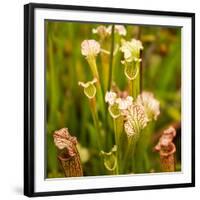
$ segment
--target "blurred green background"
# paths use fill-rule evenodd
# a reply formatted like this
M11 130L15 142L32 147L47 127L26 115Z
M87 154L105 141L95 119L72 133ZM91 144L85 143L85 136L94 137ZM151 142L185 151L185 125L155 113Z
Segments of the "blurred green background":
M78 85L78 81L85 81L92 80L93 78L87 62L81 54L81 44L84 39L92 39L99 40L98 36L92 33L92 29L100 25L93 23L88 24L84 23L53 21L45 21L46 57L46 129L47 153L46 157L47 167L47 178L64 177L64 175L57 158L57 150L53 142L53 132L64 127L68 127L69 131L72 135L77 137L79 144L78 148L80 153L85 176L108 174L103 165L102 161L99 157L99 153L96 149L95 129L93 123L88 103L88 99L84 96L82 88ZM142 135L138 143L139 148L136 149L136 173L156 172L160 170L159 159L159 155L152 150L157 142L162 130L170 125L174 125L177 131L177 136L175 141L177 149L176 156L176 171L181 170L181 94L181 28L173 27L143 26L125 25L127 30L126 41L136 37L142 41L144 48L142 56L143 61L142 86L143 90L151 91L160 102L160 109L161 113L156 122L151 125L151 136L147 133ZM115 59L116 66L114 67L113 78L121 90L126 90L127 81L123 71L125 67L119 62L122 58L122 53L118 53ZM105 150L110 150L114 144L112 132L110 138ZM97 63L101 76L101 61L98 56ZM108 118L109 123L112 123L111 117Z

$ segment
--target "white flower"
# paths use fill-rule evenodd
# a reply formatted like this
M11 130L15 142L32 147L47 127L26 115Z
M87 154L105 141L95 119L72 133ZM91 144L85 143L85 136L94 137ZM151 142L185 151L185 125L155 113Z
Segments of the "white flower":
M138 61L139 62L141 61L140 56L140 50L144 49L143 48L141 41L134 39L130 40L132 41L126 41L122 40L122 45L120 49L124 54L124 58L126 62Z
M114 92L107 92L105 96L105 100L108 104L109 102L109 108L108 106L109 112L113 118L117 118L121 115L125 115L124 114L128 108L129 107L133 104L133 97L129 96L125 97L126 98L122 98L118 97L117 99L117 94Z
M95 77L93 80L85 83L83 82L79 82L78 84L84 88L84 94L90 99L94 98L96 94L96 87L94 85L97 81L97 80Z
M128 137L130 137L140 133L141 130L147 125L148 119L144 110L143 106L135 103L131 105L126 112L126 122L124 124L125 132L126 132Z
M97 34L103 39L111 34L109 33L111 32L109 32L107 27L102 25L98 26L96 29L92 29L92 33Z
M133 97L129 96L125 97L127 98L118 98L117 97L116 102L119 106L119 109L124 110L128 109L128 107L132 105L133 101Z
M102 25L98 26L96 29L92 29L92 33L97 34L103 39L106 37L110 36L112 31L112 27L111 25L107 27ZM115 33L117 33L122 36L124 36L128 33L127 32L124 26L122 25L115 25L114 28Z
M118 35L122 35L125 36L127 32L126 31L125 27L122 25L115 25L115 27L116 31L120 34Z
M109 102L109 105L113 105L115 102L117 95L116 93L111 91L109 92L107 91L105 96L105 100L108 104Z
M84 40L81 45L81 51L82 55L86 56L86 58L94 57L98 56L97 55L100 51L100 45L97 41L93 40Z
M142 92L142 94L138 96L136 102L142 104L144 107L146 113L149 120L153 120L151 119L157 120L157 118L160 113L160 105L159 101L155 99L153 93L147 92Z
M115 27L115 32L122 36L125 36L127 32L124 26L122 25L115 25L114 29ZM109 27L108 25L107 31L110 35L111 34L112 28L111 24Z

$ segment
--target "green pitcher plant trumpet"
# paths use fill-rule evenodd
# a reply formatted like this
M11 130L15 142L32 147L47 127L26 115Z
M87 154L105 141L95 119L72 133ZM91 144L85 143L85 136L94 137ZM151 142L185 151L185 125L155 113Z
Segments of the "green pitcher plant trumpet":
M112 172L116 170L117 166L117 157L116 159L117 146L115 145L110 152L107 152L101 151L100 154L103 158L104 165L107 170Z
M83 82L82 82L77 83L84 88L84 94L90 99L94 98L96 94L96 88L94 84L98 81L97 80L95 77L93 80L85 83Z

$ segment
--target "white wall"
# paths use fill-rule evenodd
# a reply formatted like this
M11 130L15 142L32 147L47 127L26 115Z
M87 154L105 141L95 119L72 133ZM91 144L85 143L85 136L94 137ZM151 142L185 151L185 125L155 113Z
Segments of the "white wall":
M23 172L23 4L27 3L30 1L23 0L19 1L15 0L7 0L1 1L0 10L0 50L0 131L0 199L18 199L22 200L27 198L22 196ZM200 51L200 47L198 44L200 44L200 27L198 26L200 23L200 5L198 5L199 0L192 0L188 1L184 0L168 0L164 1L160 0L120 0L112 0L107 1L99 0L92 0L88 1L84 0L80 1L76 0L72 1L68 0L57 0L51 1L43 0L42 3L53 3L95 6L132 8L135 9L147 9L173 11L196 12L196 86L200 86L200 79L198 78L200 74L199 65L200 67L200 59L198 55ZM200 195L199 189L200 183L200 172L196 170L197 188L173 189L128 192L118 193L81 195L56 197L48 197L45 199L78 199L78 198L91 200L95 198L96 200L101 199L140 199L140 200L149 198L166 200L173 199L198 199L196 195ZM200 159L198 155L200 151L200 145L196 142L196 152L197 152L196 167L200 169ZM200 132L200 123L196 120L196 140L200 142L199 130ZM196 91L196 102L200 101L200 92ZM196 111L200 111L199 103L197 103L196 106ZM197 112L196 119L200 118L200 112ZM42 1L34 1L38 3Z

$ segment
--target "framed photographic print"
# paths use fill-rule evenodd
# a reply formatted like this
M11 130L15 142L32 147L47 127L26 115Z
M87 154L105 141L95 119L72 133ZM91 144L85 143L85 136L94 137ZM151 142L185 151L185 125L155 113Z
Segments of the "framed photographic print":
M42 4L29 4L24 6L24 194L28 196L40 196L123 191L182 187L190 187L195 185L195 106L194 89L195 57L195 13L138 10L113 8Z

